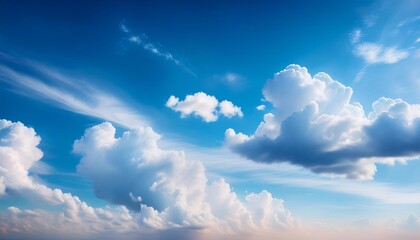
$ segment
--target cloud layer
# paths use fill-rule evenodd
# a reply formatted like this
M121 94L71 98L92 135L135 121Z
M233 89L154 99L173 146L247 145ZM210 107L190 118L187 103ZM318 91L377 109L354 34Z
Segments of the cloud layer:
M193 115L201 118L206 122L212 122L217 121L220 114L228 118L235 117L233 116L244 117L240 107L236 106L231 102L226 100L219 102L214 96L208 95L203 92L198 92L192 95L187 95L183 101L181 101L176 97L172 95L167 101L166 104L167 107L181 113L182 118L188 117L189 115Z
M367 179L374 177L377 163L391 164L397 161L404 161L417 158L420 154L420 105L411 105L400 99L381 98L373 103L373 111L366 115L360 103L351 103L352 89L334 80L327 73L318 73L312 77L306 68L291 64L287 68L275 74L273 79L268 81L263 90L264 97L275 107L276 112L265 114L264 120L258 127L253 135L249 136L241 133L237 133L232 129L226 130L226 142L234 152L255 161L268 163L279 162L287 162L302 166L314 172L328 174L341 175L348 178Z

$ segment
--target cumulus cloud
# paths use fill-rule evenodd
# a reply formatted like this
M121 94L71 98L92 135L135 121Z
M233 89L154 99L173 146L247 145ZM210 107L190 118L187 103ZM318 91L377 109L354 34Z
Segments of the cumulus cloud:
M240 107L236 106L231 102L226 100L219 102L214 96L208 95L203 92L198 92L192 95L187 95L183 101L180 101L178 97L172 96L167 100L166 105L169 108L181 113L182 118L188 117L189 115L193 115L201 118L206 122L212 122L217 121L220 114L228 118L235 117L233 116L244 117Z
M147 235L149 230L188 229L199 231L201 229L211 229L222 234L236 234L258 230L266 230L281 231L295 228L300 224L284 206L283 201L274 197L265 190L257 194L253 193L240 200L230 186L222 179L209 183L202 163L198 161L187 161L183 152L171 150L163 150L156 144L160 137L150 128L138 128L126 132L119 138L115 138L115 128L108 122L87 129L83 137L74 142L74 152L83 156L77 168L79 173L91 180L97 196L117 205L117 207L94 208L69 193L64 193L59 189L52 189L34 179L31 175L31 168L42 156L42 151L36 147L40 141L34 130L18 122L14 123L6 120L0 120L0 174L2 181L1 196L16 197L37 201L48 206L60 206L61 210L21 209L12 206L5 212L0 213L0 233L11 238L31 238L35 237L52 238L71 235L75 238L83 238L97 236L112 238L112 236L134 238L138 235L153 238L158 236Z
M291 64L287 68L275 74L273 79L268 80L263 90L264 97L275 107L276 112L266 114L254 134L249 136L242 133L237 133L232 129L226 130L226 142L232 151L255 161L268 163L279 162L287 162L305 167L316 173L340 175L348 178L367 179L374 177L377 163L391 164L397 161L404 161L417 158L420 154L420 145L416 144L420 139L420 105L411 105L400 99L395 100L382 98L373 103L373 111L366 116L362 106L358 103L351 103L352 89L334 80L327 73L321 73L311 76L306 68Z
M62 211L56 212L51 212L43 210L22 210L13 206L9 207L7 212L0 212L0 232L3 236L8 235L10 239L14 236L30 236L33 234L43 235L54 234L58 236L62 234L73 234L77 235L96 234L102 233L106 231L125 232L136 230L137 225L125 206L114 208L93 208L88 205L77 197L69 193L64 193L59 189L52 189L41 183L32 177L31 169L37 161L41 159L43 155L42 151L37 147L40 141L40 137L35 133L34 129L25 126L19 122L12 122L5 120L0 120L0 161L1 197L3 196L28 199L49 205L62 207Z
M379 44L375 43L369 43L365 42L357 45L354 50L354 54L364 59L365 62L369 64L381 63L390 64L396 63L408 57L409 55L408 51L402 50L394 46L389 47L385 47Z
M266 110L265 109L266 106L263 104L256 107L256 109L260 111Z
M209 183L205 173L204 165L198 161L186 160L184 152L178 151L161 149L158 145L159 136L150 128L137 128L126 132L119 138L115 138L115 128L109 123L104 123L86 130L85 135L74 143L74 152L83 156L77 168L79 173L91 180L97 196L116 204L120 204L134 211L139 212L138 219L141 224L154 229L162 229L184 227L195 229L208 228L225 232L247 231L253 229L287 229L297 225L297 221L293 218L288 210L284 208L283 201L274 197L270 193L263 191L258 194L249 194L242 202L231 189L229 184L222 179Z
M235 106L232 102L225 100L223 100L223 101L219 103L220 110L219 111L221 114L229 118L230 118L237 115L239 117L243 117L243 114L240 107Z

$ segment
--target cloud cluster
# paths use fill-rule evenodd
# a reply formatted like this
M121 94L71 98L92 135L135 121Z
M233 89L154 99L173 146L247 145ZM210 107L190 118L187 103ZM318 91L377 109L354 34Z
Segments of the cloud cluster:
M167 107L181 113L182 118L188 117L189 115L193 115L202 118L206 122L212 122L217 121L220 115L230 118L235 116L244 117L240 107L236 106L231 102L226 100L219 102L214 96L208 95L203 92L198 92L192 95L187 95L183 101L181 101L176 97L172 95L167 101L166 104Z
M162 150L158 145L159 136L150 128L138 128L126 132L119 138L115 138L115 128L109 123L104 123L86 130L85 135L74 143L74 152L83 156L78 167L78 172L92 181L97 196L116 204L123 205L134 211L140 211L138 218L141 224L156 229L164 229L178 227L218 229L223 232L236 231L244 231L252 229L283 229L292 228L297 223L288 210L284 208L282 200L274 198L270 193L263 191L258 194L250 194L242 202L231 189L229 184L222 179L209 183L202 162L186 160L183 152L171 150Z
M126 132L119 138L115 138L115 128L108 122L87 129L83 137L74 143L74 152L83 156L77 171L91 180L97 196L117 205L117 207L94 208L69 193L64 193L59 189L52 189L39 182L31 176L31 167L43 156L38 146L40 139L32 128L5 120L0 120L1 141L0 156L1 196L18 197L53 206L60 206L63 210L53 211L39 209L23 210L12 206L5 212L0 213L0 231L3 235L14 236L59 236L71 234L76 238L108 233L117 234L128 234L143 233L147 229L164 230L178 228L199 229L209 228L220 233L235 233L251 231L258 229L284 230L293 228L299 224L284 207L283 201L274 197L266 190L258 194L250 193L242 202L222 178L209 184L201 161L187 161L183 152L160 149L157 144L159 137L151 128L138 128Z
M381 98L373 103L373 110L366 116L362 107L359 103L351 103L352 89L334 80L327 73L318 73L312 77L306 68L291 64L287 68L275 74L273 79L268 81L263 90L264 97L276 108L276 113L267 113L253 135L249 136L242 133L237 133L232 129L226 130L226 142L233 151L255 161L268 163L279 162L287 162L305 167L317 173L340 175L350 178L367 179L374 177L377 163L391 164L397 161L404 161L417 158L420 154L420 105L411 105L400 99L393 99Z
M34 129L25 126L19 122L16 123L5 120L0 120L0 197L10 197L27 199L49 205L58 206L63 210L58 212L41 210L22 210L15 207L9 207L7 213L0 213L0 232L2 235L17 236L21 235L42 234L46 233L59 235L64 234L83 234L81 235L102 233L104 230L116 232L125 232L134 231L138 226L127 209L123 206L115 208L93 208L88 205L77 197L69 193L64 193L59 189L52 189L39 182L32 177L31 169L42 156L42 152L37 146L40 141L40 137L36 135Z

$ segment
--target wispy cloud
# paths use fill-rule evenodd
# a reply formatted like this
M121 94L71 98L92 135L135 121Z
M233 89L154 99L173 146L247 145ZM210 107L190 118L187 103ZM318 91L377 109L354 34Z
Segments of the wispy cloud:
M419 20L420 20L420 16L417 16L413 17L407 18L403 20L398 23L397 28L400 28L404 26L415 22Z
M64 109L81 114L113 122L129 128L140 126L148 125L146 119L119 99L92 85L80 80L69 77L57 71L52 68L35 62L22 60L22 65L26 66L29 70L39 73L39 75L32 74L28 75L19 70L13 69L5 65L0 64L0 81L4 81L15 87L20 93L46 101Z
M194 76L197 75L188 68L177 58L175 58L173 54L165 50L157 44L152 43L147 40L147 36L144 34L137 34L135 33L124 24L121 24L120 27L121 31L126 34L126 38L129 42L137 45L141 47L147 51L155 55L163 58L167 60L172 62L178 66L179 66L192 75Z
M357 56L362 57L366 63L371 64L381 63L390 64L396 63L408 57L409 55L408 51L402 50L394 46L388 47L384 47L383 45L375 43L361 43L355 47L354 52Z
M361 29L358 28L354 30L350 35L350 40L352 44L355 44L359 42L362 36L362 32Z

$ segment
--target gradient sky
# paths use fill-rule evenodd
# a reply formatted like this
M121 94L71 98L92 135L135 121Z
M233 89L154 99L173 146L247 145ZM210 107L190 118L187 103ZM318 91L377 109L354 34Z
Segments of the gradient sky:
M242 239L280 236L306 239L314 234L338 239L347 236L381 237L375 234L386 233L391 239L420 237L420 7L419 1L264 1L123 1L0 1L0 120L0 189L0 239L89 238L105 237L125 239L219 238Z

